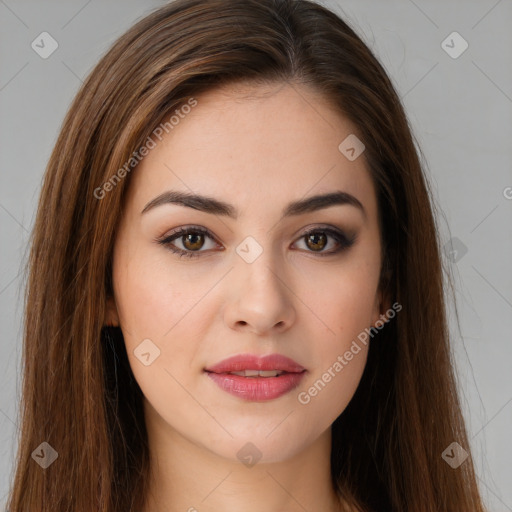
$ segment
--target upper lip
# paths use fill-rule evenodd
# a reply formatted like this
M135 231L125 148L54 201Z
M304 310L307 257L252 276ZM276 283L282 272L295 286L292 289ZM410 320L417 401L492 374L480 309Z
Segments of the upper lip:
M260 356L249 354L242 354L227 358L212 366L205 368L206 372L222 373L236 372L246 370L274 370L292 373L300 373L306 369L292 359L280 354L271 354L264 356Z

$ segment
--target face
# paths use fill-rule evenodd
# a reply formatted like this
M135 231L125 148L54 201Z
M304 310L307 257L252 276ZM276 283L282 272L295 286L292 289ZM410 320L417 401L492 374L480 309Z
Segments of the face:
M197 104L167 132L133 172L114 248L113 267L114 298L109 301L107 322L121 325L131 367L145 398L147 428L157 425L170 442L187 442L236 462L240 449L250 442L259 452L263 463L287 459L325 435L353 396L365 366L368 347L357 337L379 319L384 309L378 287L381 253L376 194L363 155L349 160L337 146L357 129L311 89L283 84L263 86L228 86L196 97ZM172 202L179 194L207 196L210 201L195 200ZM245 370L265 370L263 374L231 374ZM331 194L326 199L308 202L311 197ZM238 355L230 366L217 364ZM303 206L288 207L299 201Z

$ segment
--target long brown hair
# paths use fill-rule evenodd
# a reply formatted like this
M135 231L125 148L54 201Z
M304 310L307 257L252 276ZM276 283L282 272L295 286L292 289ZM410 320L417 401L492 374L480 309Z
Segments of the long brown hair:
M133 168L120 171L165 116L205 90L235 81L308 85L325 96L340 114L348 117L358 128L366 148L364 155L377 192L384 251L381 284L392 299L402 305L402 311L380 331L370 349L363 377L352 401L333 425L332 482L338 493L369 511L480 512L484 510L477 486L471 455L455 470L442 459L442 452L454 441L470 452L451 363L443 284L443 268L432 197L403 108L386 72L355 32L337 15L318 4L303 0L178 0L151 13L126 32L103 57L82 86L68 112L46 170L31 243L25 303L23 359L23 383L18 454L8 506L9 512L140 511L144 504L149 465L148 444L142 409L142 394L130 370L120 329L103 327L106 299L112 292L111 256L118 222ZM44 470L30 456L45 441L59 454L57 460ZM104 186L115 174L119 179Z

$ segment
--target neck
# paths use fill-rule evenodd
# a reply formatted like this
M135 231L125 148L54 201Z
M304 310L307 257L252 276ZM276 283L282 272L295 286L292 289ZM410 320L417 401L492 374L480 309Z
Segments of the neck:
M146 419L151 463L148 495L144 512L212 512L220 510L242 510L246 512L300 512L316 510L335 512L346 510L332 487L330 470L331 428L325 432L305 449L286 460L270 463L257 463L250 468L239 461L225 458L206 447L195 444L170 427L145 400ZM149 414L152 421L147 421Z

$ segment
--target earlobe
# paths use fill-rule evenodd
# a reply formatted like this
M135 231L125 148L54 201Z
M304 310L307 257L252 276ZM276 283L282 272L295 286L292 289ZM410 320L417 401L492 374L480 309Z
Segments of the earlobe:
M112 326L119 327L119 318L116 305L115 300L113 296L109 296L107 299L106 309L105 312L104 325L108 326Z

